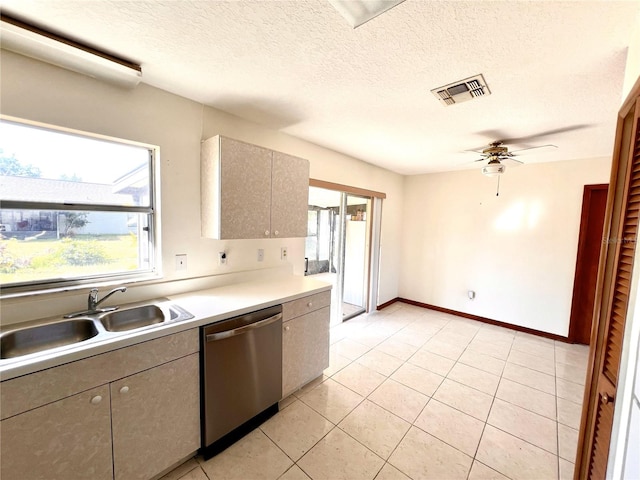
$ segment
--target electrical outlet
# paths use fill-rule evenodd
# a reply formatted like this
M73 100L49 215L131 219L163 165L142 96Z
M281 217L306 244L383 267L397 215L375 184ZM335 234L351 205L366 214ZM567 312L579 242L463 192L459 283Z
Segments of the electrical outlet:
M288 258L288 254L287 247L281 247L281 260L287 260Z
M227 256L226 252L222 251L224 252L219 252L218 259L218 263L219 265L223 265L227 264Z
M176 270L187 270L187 255L185 254L178 254L175 256L176 262Z
M264 249L258 249L257 257L257 261L260 262L262 262L264 259Z

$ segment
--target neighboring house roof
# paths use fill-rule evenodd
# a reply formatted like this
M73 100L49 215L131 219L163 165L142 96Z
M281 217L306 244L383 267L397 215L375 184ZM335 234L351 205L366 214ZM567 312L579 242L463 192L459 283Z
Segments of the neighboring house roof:
M116 193L113 185L27 177L13 176L0 176L0 196L2 200L32 201L39 202L50 202L54 201L96 204L102 204L135 205L131 192L124 191L121 184L119 189L123 193Z

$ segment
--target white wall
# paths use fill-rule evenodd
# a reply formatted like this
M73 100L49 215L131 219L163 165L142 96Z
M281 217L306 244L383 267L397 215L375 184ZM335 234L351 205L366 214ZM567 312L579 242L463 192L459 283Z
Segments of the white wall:
M625 73L622 93L621 102L625 100L633 86L640 76L640 12L636 18L635 27L632 33L627 53L627 61L625 67Z
M433 174L410 177L405 179L404 216L399 297L559 335L566 336L568 331L583 191L584 184L609 183L610 159L600 158L509 167L500 180L500 196L496 197L497 179L485 177L477 170ZM476 291L476 299L472 301L467 298L468 289Z
M311 177L388 193L383 221L380 303L397 296L399 236L402 201L402 176L355 159L263 127L158 89L143 84L132 90L124 90L84 76L5 51L1 51L0 113L26 119L160 146L163 281L177 282L139 289L131 288L123 302L170 294L195 284L177 281L199 278L212 278L219 283L222 274L272 268L301 274L304 255L304 239L215 241L200 237L200 141L216 134L222 134L296 155L311 160ZM8 324L83 308L86 303L86 291L21 299L2 299L2 324ZM175 272L175 254L188 254L188 271ZM228 251L229 259L227 266L218 266L217 255L222 249ZM289 249L290 264L284 265L280 258L280 247L286 244ZM256 258L257 248L265 248L265 261L259 264Z

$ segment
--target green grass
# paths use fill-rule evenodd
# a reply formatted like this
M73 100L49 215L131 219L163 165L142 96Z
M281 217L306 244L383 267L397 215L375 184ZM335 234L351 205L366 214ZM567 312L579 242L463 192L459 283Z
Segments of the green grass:
M85 276L130 271L138 269L137 246L137 238L132 235L78 235L72 238L62 239L50 239L27 241L15 239L0 239L0 284L4 285L18 283L52 279L81 277Z

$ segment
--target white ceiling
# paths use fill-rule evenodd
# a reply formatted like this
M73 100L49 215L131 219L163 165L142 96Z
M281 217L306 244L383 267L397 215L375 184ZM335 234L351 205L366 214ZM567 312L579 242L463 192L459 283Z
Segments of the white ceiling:
M554 143L559 149L540 149L520 158L528 163L608 156L612 150L616 113L620 104L626 53L634 25L639 23L640 1L441 1L409 0L354 30L326 0L265 1L111 0L3 0L4 12L142 64L144 82L402 174L414 174L473 167L476 155L463 150L480 148L492 140L522 137L582 125L586 127L512 144L514 148ZM483 74L493 94L473 101L443 108L429 90L479 73Z

